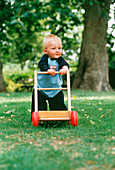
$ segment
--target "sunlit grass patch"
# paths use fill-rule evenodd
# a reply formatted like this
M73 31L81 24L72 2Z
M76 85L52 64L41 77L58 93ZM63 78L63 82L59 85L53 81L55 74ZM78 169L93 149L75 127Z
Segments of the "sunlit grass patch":
M115 167L114 159L115 155L115 127L114 123L115 117L115 92L99 92L81 91L75 90L71 92L71 96L72 110L78 111L79 118L79 122L77 127L68 126L68 123L61 122L63 123L54 122L51 126L50 122L45 122L34 128L31 123L31 117L30 113L31 103L31 93L1 93L0 98L0 102L1 106L0 111L0 154L0 169L41 169L45 170L56 169L114 169Z

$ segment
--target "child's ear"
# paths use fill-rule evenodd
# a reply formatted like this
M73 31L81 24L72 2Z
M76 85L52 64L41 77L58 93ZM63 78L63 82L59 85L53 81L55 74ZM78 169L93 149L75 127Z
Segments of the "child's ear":
M47 54L47 50L45 49L43 49L43 51L46 55Z

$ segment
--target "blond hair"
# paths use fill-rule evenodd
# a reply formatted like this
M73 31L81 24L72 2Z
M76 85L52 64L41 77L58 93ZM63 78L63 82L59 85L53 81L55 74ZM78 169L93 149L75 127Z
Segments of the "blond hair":
M44 38L43 43L44 48L48 48L47 47L48 42L52 41L55 40L53 41L57 40L61 42L61 40L58 36L53 34L50 34Z

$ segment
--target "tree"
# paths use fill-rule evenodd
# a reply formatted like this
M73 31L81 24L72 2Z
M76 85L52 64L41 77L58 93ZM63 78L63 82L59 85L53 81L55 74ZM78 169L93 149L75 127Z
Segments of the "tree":
M21 63L22 68L24 66L25 62L31 56L28 54L32 53L33 47L33 37L35 37L34 31L35 32L41 29L39 21L45 17L41 15L42 11L41 10L42 2L40 2L34 1L34 2L22 0L20 3L20 1L14 2L16 1L11 1L1 0L0 3L0 20L1 18L0 27L0 92L5 92L6 90L3 78L3 74L2 70L4 61L16 62ZM15 54L11 56L11 51L15 52Z
M79 5L78 7L79 1L76 1L75 5L72 1L68 0L49 0L49 2L45 4L45 8L46 6L47 8L48 21L47 19L45 23L49 28L50 32L57 35L61 38L65 53L66 54L64 56L67 60L69 55L73 55L73 53L78 53L77 51L79 47L79 43L77 37L78 39L79 34L75 32L75 30L74 29L80 25L81 25L81 20L80 16L83 14L80 14L81 7ZM75 12L73 12L76 7L77 9L77 13ZM47 5L48 6L50 7L48 9ZM79 17L77 16L78 14L79 16Z
M43 17L41 16L42 14L42 10L41 10L43 5L42 2L38 1L25 1L25 0L23 1L15 2L13 5L14 14L12 18L11 17L10 26L14 29L9 29L8 34L9 35L12 37L12 46L13 50L11 50L10 55L9 54L10 62L15 63L20 63L22 70L24 66L26 61L36 57L32 55L35 55L35 48L42 47L36 43L37 41L37 39L38 33L36 35L36 32L38 32L40 33L42 29L40 22ZM12 54L12 57L10 57L11 56Z
M88 90L104 91L103 90L107 91L111 89L110 84L109 86L108 71L108 56L106 44L107 42L107 24L109 17L109 12L111 1L112 0L96 0L98 1L93 0L91 1L86 1L84 5L85 12L84 19L84 29L81 50L79 61L78 68L76 72L74 82L72 87L73 89L78 88Z
M8 1L2 0L0 3L1 10L0 17L2 18L1 23L1 28L4 26L0 33L1 33L1 56L2 58L0 74L0 79L4 78L3 77L2 72L2 62L8 61L14 63L20 63L23 69L26 60L31 60L31 57L32 58L36 59L35 55L32 57L32 54L34 54L35 48L36 34L38 37L38 33L42 33L48 31L57 34L61 37L63 42L64 48L66 51L67 49L66 54L68 53L68 55L72 53L71 49L73 48L72 44L74 44L75 53L77 48L75 46L77 43L74 36L72 37L74 38L67 38L68 30L71 31L73 26L78 24L79 22L78 18L72 12L71 2L66 0L56 1L51 0L47 1L33 1L29 0L15 1ZM0 91L4 91L1 85L0 87ZM50 27L47 30L46 27ZM72 36L72 33L68 33L71 34Z
M6 2L3 0L1 0L0 3L0 21L1 19L0 24L0 92L6 92L6 90L3 78L2 67L3 67L2 64L1 56L3 48L5 48L7 46L8 48L9 41L7 37L6 30L8 29L9 21L13 14L12 15L11 4L10 2ZM7 51L7 48L6 49Z
M6 92L6 90L3 77L2 71L2 67L1 56L0 58L0 92ZM1 55L1 54L0 53L0 55Z

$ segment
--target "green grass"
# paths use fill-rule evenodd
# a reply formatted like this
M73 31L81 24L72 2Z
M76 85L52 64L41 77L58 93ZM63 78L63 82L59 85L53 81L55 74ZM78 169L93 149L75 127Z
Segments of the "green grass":
M115 169L115 92L97 92L83 91L73 90L71 96L72 94L72 110L78 111L79 117L79 122L78 127L68 126L67 122L55 122L50 124L50 122L45 123L41 124L37 127L33 127L31 123L30 109L31 105L31 93L0 93L0 169L10 170L14 169L21 170L52 170L50 169L59 170L72 170L79 169L83 170L92 169L98 170L96 169L104 170Z

